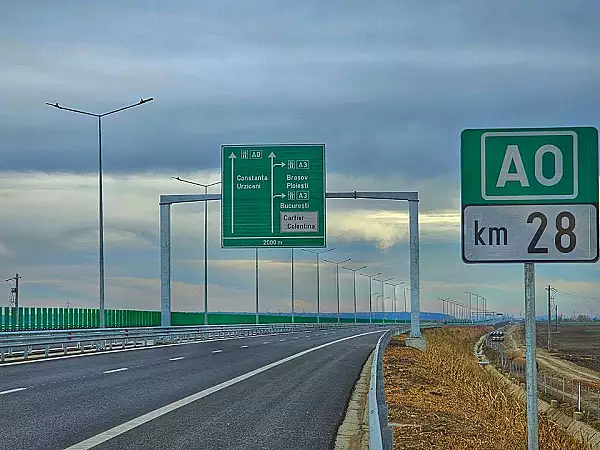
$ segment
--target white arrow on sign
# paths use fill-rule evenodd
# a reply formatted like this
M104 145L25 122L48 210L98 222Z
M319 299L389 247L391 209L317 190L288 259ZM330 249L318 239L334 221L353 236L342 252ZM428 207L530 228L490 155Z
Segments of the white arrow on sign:
M231 232L233 235L234 231L234 164L236 157L233 150L229 156L230 161L231 159Z
M280 194L274 195L274 189L273 170L275 166L285 167L285 163L273 163L276 156L272 151L268 156L271 162L271 169L270 173L271 177L271 233L274 233L274 204L273 199L276 197L285 198L285 194Z

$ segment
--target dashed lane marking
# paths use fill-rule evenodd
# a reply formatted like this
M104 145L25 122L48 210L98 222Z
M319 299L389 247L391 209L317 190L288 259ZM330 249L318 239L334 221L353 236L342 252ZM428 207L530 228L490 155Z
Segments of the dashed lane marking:
M126 368L111 369L113 370L104 371L101 373L106 374L107 374L119 372L128 370L128 368L124 367Z
M181 399L123 423L65 449L66 450L87 450L125 433L155 419L171 412L238 383L247 379L315 351L345 341L363 336L382 332L388 330L378 330L357 334L342 338L305 350L251 371Z
M0 395L8 394L17 392L22 391L28 389L27 387L22 387L20 388L16 388L8 390L2 391L0 391Z

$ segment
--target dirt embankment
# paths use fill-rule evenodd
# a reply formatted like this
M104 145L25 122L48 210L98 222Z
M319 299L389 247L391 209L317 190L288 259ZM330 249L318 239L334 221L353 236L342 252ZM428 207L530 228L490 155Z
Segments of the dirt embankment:
M391 342L384 356L385 387L390 421L394 429L395 449L510 449L523 448L526 443L526 419L525 406L515 397L505 392L502 384L479 365L472 351L475 340L489 329L483 327L473 328L446 327L446 328L426 331L427 352L423 353L415 349L404 347L402 337ZM539 416L540 448L547 450L564 450L585 449L586 447L569 436L562 429Z
M552 333L552 340L553 344L550 351L539 346L545 344L547 337L545 327L538 325L536 332L537 338L536 358L541 369L561 377L583 381L588 386L600 390L600 372L586 366L591 364L594 368L600 360L600 351L594 351L598 345L596 341L600 339L591 334L587 336L578 337L574 335L580 335L582 327L561 324L559 333ZM507 351L518 348L524 351L524 330L522 324L515 324L508 327L504 344ZM582 355L591 354L592 361L584 366L573 361L582 362Z

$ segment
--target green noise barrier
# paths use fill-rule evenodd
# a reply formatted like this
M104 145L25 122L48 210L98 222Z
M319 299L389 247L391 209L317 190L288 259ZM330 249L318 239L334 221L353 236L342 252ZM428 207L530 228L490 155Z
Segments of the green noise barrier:
M80 308L28 307L0 307L0 331L24 331L98 328L100 323L100 309ZM105 327L110 328L141 327L161 326L161 312L145 310L125 310L105 309ZM208 320L210 325L255 324L255 313L216 313L208 313ZM171 326L179 326L200 325L204 323L204 312L171 312ZM284 323L290 323L292 318L288 315L272 314L259 314L259 324ZM316 323L316 316L295 315L294 319L295 323ZM320 316L320 323L337 323L337 315ZM354 323L354 317L341 317L341 323ZM356 322L363 323L369 323L368 318L360 317ZM373 319L373 323L381 323L381 319ZM394 321L385 319L385 323L394 323Z

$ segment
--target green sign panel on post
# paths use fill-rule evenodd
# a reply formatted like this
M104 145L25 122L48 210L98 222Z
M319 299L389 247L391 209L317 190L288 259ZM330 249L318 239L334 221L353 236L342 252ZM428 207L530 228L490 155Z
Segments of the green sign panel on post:
M464 130L461 135L462 258L465 263L521 262L596 262L598 258L598 130L592 127L571 127L573 128L473 129Z
M326 247L325 186L325 146L321 144L279 144L275 145L222 145L222 169L221 173L222 191L221 212L223 248L272 247Z

